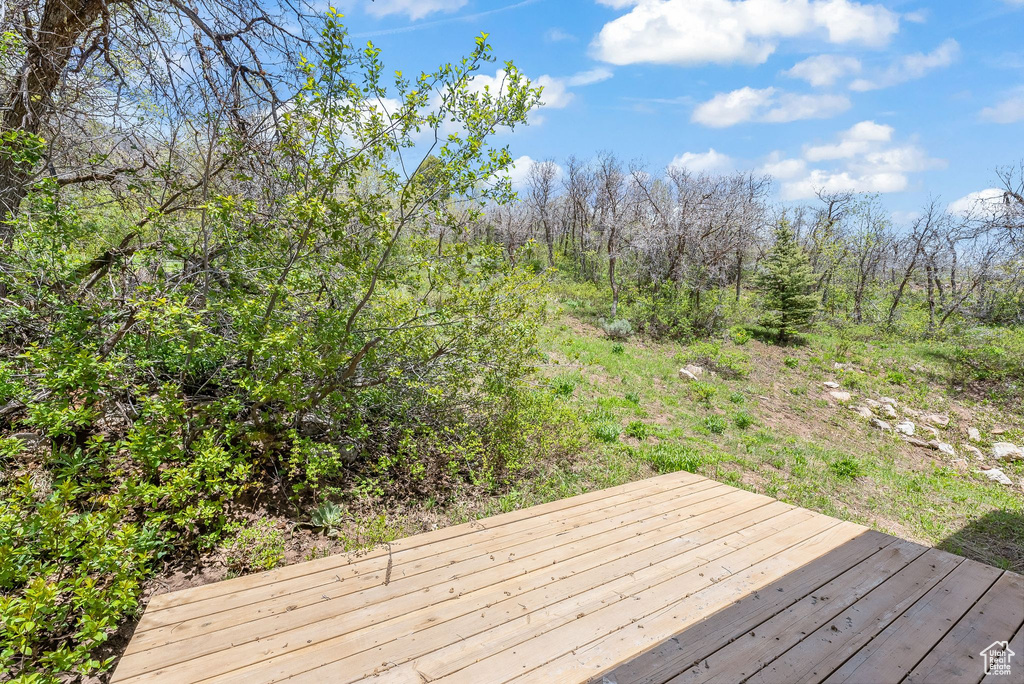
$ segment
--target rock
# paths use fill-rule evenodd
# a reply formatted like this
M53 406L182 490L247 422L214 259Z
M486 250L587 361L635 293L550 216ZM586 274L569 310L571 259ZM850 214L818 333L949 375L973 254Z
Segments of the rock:
M981 436L979 430L974 427L968 427L968 438L973 441L977 442L981 440Z
M832 391L828 394L835 400L842 403L847 402L851 400L851 395L849 392L841 391Z
M948 415L936 414L928 414L922 417L923 421L937 427L945 428L949 425L950 419Z
M922 412L917 410L906 407L903 408L903 413L911 417L918 418L922 415Z
M838 370L845 370L848 366L849 365L837 362L833 362L833 369Z
M926 448L930 448L930 444L925 440L915 437L904 437L904 441L915 446Z
M1006 485L1012 485L1012 482L1003 471L997 468L993 468L980 471L987 478L995 482Z
M899 415L895 408L891 405L887 404L883 404L881 407L881 411L888 417L894 419L899 417Z
M914 423L910 421L905 420L898 423L894 426L895 430L900 433L909 436L913 436L915 431L915 427Z
M968 465L968 461L964 459L960 458L962 459L957 459L953 461L953 464L959 467L961 467L966 468Z
M1024 449L1014 444L1007 442L997 442L992 445L993 458L1000 461L1012 461L1019 460L1024 457Z
M23 442L28 446L34 446L46 439L44 437L35 433L27 432L19 432L11 435L12 438L17 439Z
M881 407L881 403L875 400L871 399L865 399L865 404L872 409L877 409Z
M950 444L936 440L932 440L928 442L929 447L951 456L956 456L956 451Z
M999 427L992 430L991 429L991 434L996 435L1001 435L1005 433L1006 432L1005 428L1004 428Z
M694 376L698 378L704 375L705 371L701 366L691 364L684 367L684 370L686 370Z
M940 434L938 430L934 427L925 425L923 428L925 430L934 438L938 438Z
M879 400L880 403L894 407L898 405L897 400L891 397L880 397Z
M984 456L981 450L974 446L970 445L965 445L961 447L971 454L974 455L976 459L980 460L984 460Z
M698 380L697 376L685 368L681 368L678 372L678 376L680 380L694 381Z
M822 384L827 388L832 389L839 389L840 387L839 383L832 381L827 381Z
M871 425L885 431L892 431L892 426L887 422L878 418L872 418Z
M851 409L863 418L868 419L874 418L871 409L865 406L859 405L850 407Z

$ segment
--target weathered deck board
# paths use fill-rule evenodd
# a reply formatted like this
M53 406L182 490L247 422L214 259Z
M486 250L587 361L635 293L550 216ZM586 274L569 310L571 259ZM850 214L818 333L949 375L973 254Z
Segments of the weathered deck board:
M368 553L327 558L153 598L114 674L114 682L353 682L367 680L394 682L678 682L901 681L925 681L970 672L959 681L979 682L983 675L978 654L997 633L1000 640L1020 640L1024 589L1021 577L686 473L676 473L406 538Z

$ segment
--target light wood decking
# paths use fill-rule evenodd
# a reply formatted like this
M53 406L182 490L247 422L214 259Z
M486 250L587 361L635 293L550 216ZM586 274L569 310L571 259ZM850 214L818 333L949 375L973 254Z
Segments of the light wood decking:
M326 558L153 598L114 674L114 682L357 682L588 682L866 682L980 682L984 676L980 651L994 641L1011 640L1013 676L986 679L984 684L1024 682L1024 586L1023 577L686 473L676 473L403 539L369 553Z

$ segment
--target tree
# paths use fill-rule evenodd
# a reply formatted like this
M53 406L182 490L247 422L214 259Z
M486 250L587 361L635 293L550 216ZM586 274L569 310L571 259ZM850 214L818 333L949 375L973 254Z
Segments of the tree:
M786 342L791 336L808 323L816 310L818 299L811 293L814 282L814 275L807 255L797 242L794 234L787 220L782 219L775 230L775 243L766 258L764 267L757 277L756 284L763 297L763 309L762 324L777 331L779 342Z

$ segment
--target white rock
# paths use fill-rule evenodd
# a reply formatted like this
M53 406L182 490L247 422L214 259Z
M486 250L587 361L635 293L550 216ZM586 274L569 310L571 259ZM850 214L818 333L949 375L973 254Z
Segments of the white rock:
M915 446L926 448L930 448L930 444L926 441L917 437L909 436L904 436L904 441Z
M852 406L851 409L863 418L868 419L873 418L873 414L869 407L863 406Z
M984 460L984 456L980 449L974 446L970 445L963 445L963 449L975 456L976 459L980 460Z
M998 427L990 431L994 435L1001 435L1005 433L1006 432L1005 428Z
M893 407L897 406L897 400L891 397L880 397L879 402L883 404L893 406Z
M895 430L900 433L909 436L913 436L915 431L915 426L913 422L904 420L894 425Z
M892 426L887 422L878 418L872 418L871 425L885 431L892 431Z
M827 388L832 389L839 389L840 387L839 383L832 381L826 381L822 384Z
M844 370L847 368L847 364L840 363L838 362L834 362L833 364L833 368L837 370Z
M969 439L976 442L981 440L980 432L977 428L973 427L968 427L968 435Z
M684 369L691 373L694 377L700 377L704 375L705 371L701 366L691 364L684 367Z
M950 444L936 440L931 440L928 445L934 449L951 456L956 456L956 451Z
M923 421L931 424L937 427L945 428L949 425L950 419L948 415L936 414L928 414L922 417Z
M847 402L851 400L851 395L849 392L841 391L835 391L835 390L828 393L834 399L839 402Z
M881 410L887 417L895 419L899 417L899 415L895 408L891 405L887 404L882 404Z
M918 418L922 415L921 411L920 411L906 407L903 408L903 413L911 417Z
M938 438L940 434L938 430L931 426L926 425L922 427L934 438Z
M1007 442L997 442L992 445L993 456L996 460L1007 461L1012 461L1024 458L1024 449L1014 444Z
M678 377L683 380L692 381L696 381L698 378L691 372L685 368L681 368L678 372Z
M864 399L867 406L873 409L877 409L881 407L881 403L875 400L871 399Z
M1006 485L1012 485L1012 481L1006 475L1003 471L997 468L987 469L980 472L989 479L995 482Z

